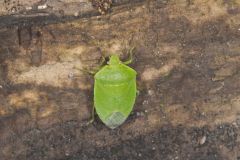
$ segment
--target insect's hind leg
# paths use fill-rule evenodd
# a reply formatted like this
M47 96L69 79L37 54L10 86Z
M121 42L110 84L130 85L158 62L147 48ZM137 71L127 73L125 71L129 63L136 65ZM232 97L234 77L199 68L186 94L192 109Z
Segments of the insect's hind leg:
M129 57L127 61L123 62L123 63L127 65L128 64L132 63L133 59L133 51L135 48L136 47L132 47L129 51L128 55L129 53Z
M93 105L91 113L91 117L89 121L87 122L87 126L88 125L94 122L95 118L94 116L95 114L95 107Z

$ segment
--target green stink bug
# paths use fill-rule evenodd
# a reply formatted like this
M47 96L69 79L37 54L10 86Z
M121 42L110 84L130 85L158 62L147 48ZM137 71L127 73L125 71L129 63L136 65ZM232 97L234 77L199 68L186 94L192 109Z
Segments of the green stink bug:
M118 55L112 55L107 65L103 66L94 76L95 81L94 84L94 106L99 117L105 125L112 129L116 128L120 125L126 120L133 108L135 102L137 90L136 87L136 75L137 75L136 71L126 65L130 62L124 62L126 63L120 61Z

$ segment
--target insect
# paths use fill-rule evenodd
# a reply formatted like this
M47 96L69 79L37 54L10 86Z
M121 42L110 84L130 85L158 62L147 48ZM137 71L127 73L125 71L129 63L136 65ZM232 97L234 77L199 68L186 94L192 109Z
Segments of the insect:
M127 64L131 63L132 59L125 62L120 61L119 57L116 55L112 55L109 60L107 64L100 69L94 76L95 81L94 82L94 103L92 115L92 119L90 122L94 122L94 108L97 114L104 124L110 128L113 129L119 126L124 123L124 122L128 117L132 110L135 102L137 92L136 85L136 78L137 72L133 69L127 66Z

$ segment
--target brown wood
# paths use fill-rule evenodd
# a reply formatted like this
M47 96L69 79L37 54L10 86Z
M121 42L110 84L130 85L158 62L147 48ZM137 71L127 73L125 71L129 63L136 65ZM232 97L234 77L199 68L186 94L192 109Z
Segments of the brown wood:
M5 160L18 159L58 159L77 158L93 159L101 155L106 159L112 159L129 155L129 159L137 159L133 155L141 156L145 159L167 159L173 155L186 159L195 159L201 153L207 153L203 159L211 159L206 156L213 152L219 160L225 160L238 159L236 152L239 148L237 136L240 132L239 128L240 82L239 29L240 15L238 11L240 4L216 1L200 1L114 1L108 13L102 15L87 1L44 1L33 0L28 2L19 0L15 5L11 0L5 8L0 9L0 60L0 157ZM116 130L112 131L108 129L97 119L92 125L86 126L93 104L93 77L80 70L93 70L99 67L102 57L107 57L112 54L118 54L123 59L127 59L129 50L134 47L134 61L131 65L138 73L138 87L140 92L133 113L125 124ZM28 11L21 10L24 5L34 8ZM13 7L19 4L20 7L12 14ZM113 147L115 155L108 155ZM41 10L35 8L43 5ZM47 2L47 8L43 7Z

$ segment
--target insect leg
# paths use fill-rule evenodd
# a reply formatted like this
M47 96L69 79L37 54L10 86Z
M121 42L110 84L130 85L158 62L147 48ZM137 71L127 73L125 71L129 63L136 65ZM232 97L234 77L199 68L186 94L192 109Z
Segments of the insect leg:
M137 97L138 95L139 97L140 92L138 89L136 92Z
M100 66L99 68L101 68L104 64L106 61L105 57L103 56L101 56L101 59L99 67Z
M92 72L90 73L94 75L99 71L100 69L101 71L101 69L104 65L104 64L106 61L105 57L103 56L102 55L101 60L99 66L94 68Z
M96 68L89 70L91 69L83 68L79 68L75 66L73 68L81 71L89 74L94 75L102 68L105 62L106 61L104 56L101 56L100 65L98 67L94 67Z
M133 51L135 48L136 47L132 47L129 51L128 55L129 53L129 59L127 61L123 62L123 63L127 65L128 64L132 63L133 59Z
M87 126L88 125L94 122L95 118L94 116L95 114L95 107L93 106L91 115L91 119L87 122Z
M84 68L79 68L75 66L73 68L81 71L89 74L96 75L94 74L98 71L92 70L91 70Z

